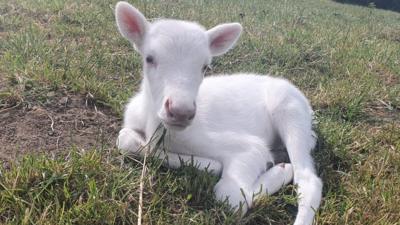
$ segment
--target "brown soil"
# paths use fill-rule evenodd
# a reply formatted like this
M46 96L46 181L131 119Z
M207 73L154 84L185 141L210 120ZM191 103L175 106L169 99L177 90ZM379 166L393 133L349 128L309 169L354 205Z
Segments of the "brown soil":
M389 103L382 100L376 100L378 101L368 103L364 110L364 111L368 117L369 122L387 123L400 122L400 108L393 106Z
M121 122L112 112L109 108L100 106L95 104L92 98L84 95L75 95L68 93L53 93L48 93L48 98L46 103L25 103L6 109L0 109L0 161L4 162L15 159L24 154L31 154L44 153L54 155L65 154L73 147L80 149L86 149L97 148L107 146L114 146L116 134Z

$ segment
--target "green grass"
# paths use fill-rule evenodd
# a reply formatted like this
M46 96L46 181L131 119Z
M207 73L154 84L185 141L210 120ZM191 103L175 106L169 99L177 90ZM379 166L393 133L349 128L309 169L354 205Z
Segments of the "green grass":
M213 62L213 73L249 72L268 73L287 78L300 87L311 101L316 114L319 141L315 153L317 167L324 183L324 199L316 218L316 224L400 224L400 56L400 14L371 8L340 4L327 0L312 0L194 1L130 1L149 18L168 17L198 21L208 28L223 22L238 21L244 26L244 32L236 48ZM13 1L0 0L0 110L20 103L44 101L48 92L62 90L78 93L91 93L97 101L110 106L120 115L126 101L137 88L141 71L140 58L117 32L113 15L114 2L104 1L19 0ZM137 220L138 194L141 164L131 160L123 160L110 145L103 150L97 149L85 152L72 149L68 157L30 156L13 163L10 169L0 169L0 224L135 224ZM212 186L218 179L189 167L177 171L169 170L150 160L148 174L145 179L143 220L145 224L292 224L296 211L295 190L290 186L277 195L261 200L248 216L240 220L223 204L215 202L212 197Z

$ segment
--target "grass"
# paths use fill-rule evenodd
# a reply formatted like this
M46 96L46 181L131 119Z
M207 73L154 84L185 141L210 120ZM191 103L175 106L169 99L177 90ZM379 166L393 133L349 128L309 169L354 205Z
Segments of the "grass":
M324 182L324 199L316 218L316 224L400 224L400 94L400 14L367 7L339 4L329 0L312 0L194 1L132 1L149 18L167 17L195 20L208 27L224 22L237 21L243 25L244 32L236 48L213 62L213 73L250 72L272 74L285 77L300 87L311 101L316 114L316 129L319 139L315 154L318 170ZM91 93L98 102L111 107L119 116L126 101L137 88L141 71L140 58L117 32L113 15L114 1L40 0L20 0L12 1L0 0L0 110L18 105L45 101L48 93L66 89L73 93ZM104 148L83 152L73 149L65 156L27 156L0 170L0 224L135 224L137 220L138 192L142 164L133 160L122 159L110 145ZM148 174L145 179L143 220L145 224L292 224L296 212L295 189L290 186L276 195L260 200L248 216L240 220L223 204L215 202L212 197L212 187L217 178L189 167L176 171L160 167L158 161L150 160Z

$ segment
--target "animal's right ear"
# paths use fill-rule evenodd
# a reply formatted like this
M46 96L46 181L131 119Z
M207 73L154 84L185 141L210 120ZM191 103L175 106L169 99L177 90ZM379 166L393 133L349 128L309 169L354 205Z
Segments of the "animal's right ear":
M119 30L123 37L127 38L134 46L138 51L141 51L145 35L147 31L149 24L148 22L141 12L127 2L120 1L116 5L115 11L116 21Z

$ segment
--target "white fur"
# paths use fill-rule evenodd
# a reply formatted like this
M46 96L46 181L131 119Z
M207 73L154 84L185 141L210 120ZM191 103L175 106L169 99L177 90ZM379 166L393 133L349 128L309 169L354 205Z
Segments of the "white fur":
M310 225L320 204L322 184L315 171L310 152L316 143L312 127L312 110L307 100L301 92L286 80L263 75L243 74L213 76L203 79L202 67L210 63L212 56L222 55L234 45L242 30L240 23L223 24L206 31L201 25L191 22L172 20L160 20L150 24L139 11L125 2L119 2L116 7L116 19L119 30L135 47L144 59L144 73L140 91L131 99L126 108L123 127L117 141L118 147L123 152L141 153L137 152L140 146L146 145L161 122L167 129L165 140L168 152L159 152L158 156L163 159L167 158L169 167L176 168L180 166L182 160L187 162L193 159L200 169L207 168L216 174L221 174L221 178L214 188L217 199L223 200L227 197L230 204L235 207L243 204L243 213L252 205L255 193L272 194L288 183L294 178L294 183L298 185L299 207L295 225ZM274 162L271 149L282 149L284 145L287 150L292 164L278 164L267 170L267 162ZM189 115L196 112L195 118L191 120Z

